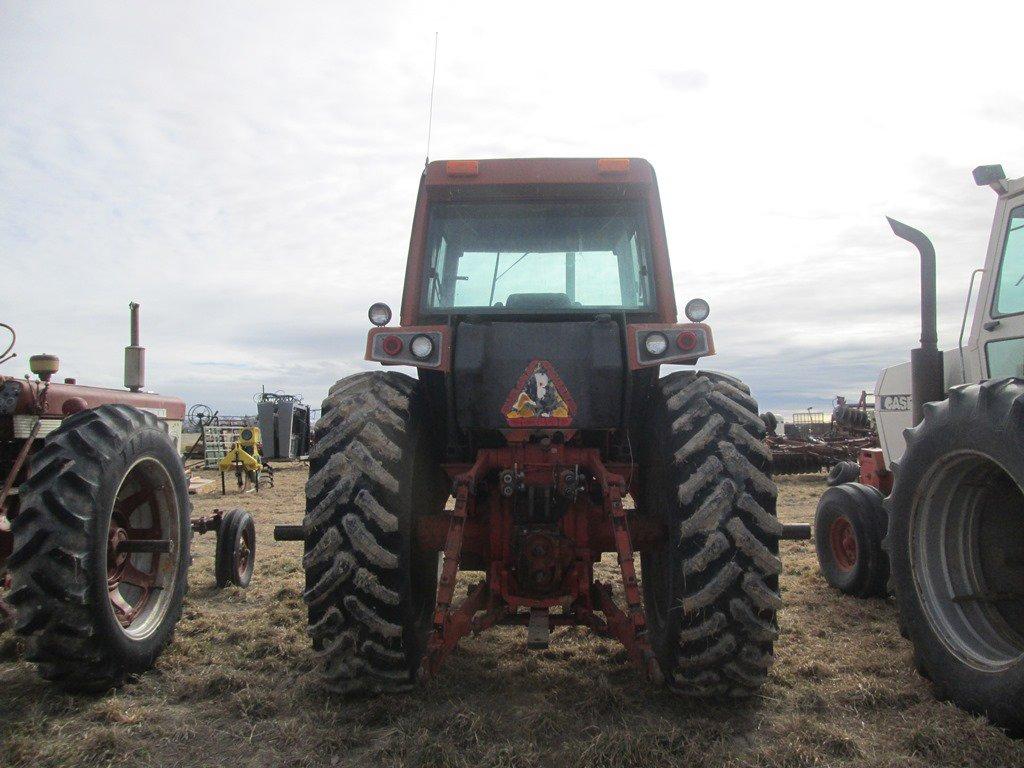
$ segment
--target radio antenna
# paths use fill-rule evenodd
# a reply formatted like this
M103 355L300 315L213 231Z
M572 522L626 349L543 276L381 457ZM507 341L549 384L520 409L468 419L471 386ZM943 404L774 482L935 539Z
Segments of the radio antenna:
M438 32L435 31L435 40L433 60L432 76L430 94L430 102L428 116L428 127L426 148L425 167L429 162L429 155L431 138L432 120L432 115L436 77L437 52L438 46Z

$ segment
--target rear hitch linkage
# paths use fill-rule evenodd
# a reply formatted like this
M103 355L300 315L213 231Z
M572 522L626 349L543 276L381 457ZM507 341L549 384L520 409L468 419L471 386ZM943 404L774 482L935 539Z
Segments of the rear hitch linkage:
M625 481L605 468L596 451L580 450L581 465L597 479L602 490L603 508L611 524L618 561L622 575L627 607L625 612L614 602L611 586L592 579L590 552L578 542L573 569L567 578L574 586L572 595L543 599L532 599L509 593L506 562L492 561L488 577L470 589L466 598L458 607L452 605L467 520L476 508L476 489L478 480L485 472L501 467L501 458L508 458L500 451L482 451L475 464L455 480L455 506L450 514L432 626L425 656L418 673L421 683L436 675L445 660L467 633L477 634L496 624L529 625L527 647L540 648L547 647L551 625L585 625L600 635L613 637L623 644L632 660L653 683L660 684L664 678L647 636L646 618L633 559L634 555L623 500ZM516 469L502 469L499 474L500 495L507 501L524 480L524 473ZM572 498L580 483L580 469L579 465L571 471ZM562 614L550 615L549 608L565 602L567 596L572 601ZM570 486L567 469L562 476L565 486ZM529 608L528 612L518 611L519 606Z

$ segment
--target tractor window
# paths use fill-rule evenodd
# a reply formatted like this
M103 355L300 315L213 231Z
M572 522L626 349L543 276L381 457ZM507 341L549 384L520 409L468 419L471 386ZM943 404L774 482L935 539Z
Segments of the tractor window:
M619 201L612 203L515 203L511 202L434 204L430 218L424 309L481 312L567 312L600 309L648 310L652 307L646 218L640 203Z
M1024 339L1018 338L1013 338L989 342L985 346L989 370L989 377L994 379L1010 377L1024 377Z
M1024 312L1024 205L1011 211L1000 270L993 315L999 316Z

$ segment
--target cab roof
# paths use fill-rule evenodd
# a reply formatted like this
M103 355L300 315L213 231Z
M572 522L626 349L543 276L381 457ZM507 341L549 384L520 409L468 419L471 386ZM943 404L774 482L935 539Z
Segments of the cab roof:
M641 158L524 158L518 159L444 160L429 162L424 173L427 187L518 185L568 184L619 185L624 184L649 186L654 183L654 172L650 163Z

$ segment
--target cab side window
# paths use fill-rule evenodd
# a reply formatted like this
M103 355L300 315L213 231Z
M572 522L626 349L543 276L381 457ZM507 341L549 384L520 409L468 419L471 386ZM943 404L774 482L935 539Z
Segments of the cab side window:
M1005 240L993 311L994 316L1014 314L1024 312L1024 205L1012 210Z
M989 369L989 376L993 379L999 379L1009 377L1024 377L1024 338L1012 338L990 342L985 345Z

